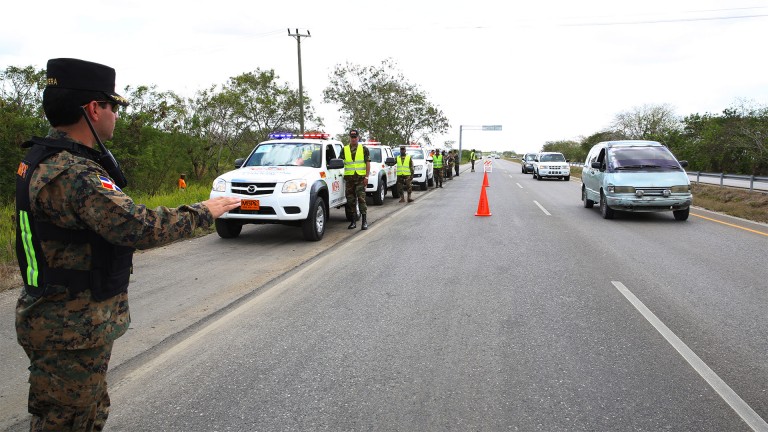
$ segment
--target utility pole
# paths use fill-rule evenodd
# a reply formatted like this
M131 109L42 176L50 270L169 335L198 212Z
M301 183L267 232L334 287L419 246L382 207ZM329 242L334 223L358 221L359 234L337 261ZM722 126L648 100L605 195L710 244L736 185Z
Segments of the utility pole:
M296 29L295 33L291 33L290 29L288 29L288 35L295 38L297 40L298 56L299 85L299 92L300 114L300 133L303 134L304 132L304 111L303 92L302 73L301 50L301 37L311 37L309 30L307 30L307 35L300 34L298 29Z

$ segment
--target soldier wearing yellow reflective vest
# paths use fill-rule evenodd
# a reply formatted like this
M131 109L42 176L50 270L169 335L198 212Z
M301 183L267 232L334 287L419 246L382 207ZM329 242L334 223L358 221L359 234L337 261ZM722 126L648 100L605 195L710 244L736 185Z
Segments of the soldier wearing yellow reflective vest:
M361 230L367 230L368 226L367 221L367 208L365 198L365 188L366 188L370 171L370 157L368 148L362 145L358 145L359 135L357 129L351 129L349 133L350 140L350 144L344 147L343 153L345 168L344 174L345 184L345 192L347 203L347 214L352 215L350 224L347 229L352 229L356 228L356 219L355 203L359 208L362 218L361 225Z
M412 190L412 182L414 170L413 162L410 155L406 155L406 146L400 146L400 152L396 159L397 173L397 187L400 198L399 202L405 202L405 197L404 193L407 189L407 201L411 202L415 201L411 198Z
M439 151L435 153L433 157L432 156L433 162L434 184L434 188L442 188L443 180L443 174L444 160L442 155Z

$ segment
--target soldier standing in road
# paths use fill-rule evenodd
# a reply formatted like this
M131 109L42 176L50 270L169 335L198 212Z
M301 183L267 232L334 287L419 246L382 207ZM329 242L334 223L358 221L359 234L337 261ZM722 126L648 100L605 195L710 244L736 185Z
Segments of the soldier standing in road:
M472 149L471 153L470 154L471 168L471 172L475 172L475 162L477 159L475 149Z
M459 175L459 155L458 150L453 150L454 154L454 158L455 176L458 177Z
M352 215L352 221L347 229L353 229L357 227L355 217L356 217L355 204L357 203L362 217L361 226L361 230L367 230L367 210L365 189L367 185L370 168L370 158L368 148L362 145L358 145L359 135L357 129L351 129L349 133L350 144L345 146L343 152L345 167L344 177L345 181L345 192L347 203L347 214Z
M406 155L406 146L400 146L400 152L396 159L397 167L397 184L398 192L401 197L399 201L400 203L405 202L405 197L404 192L407 192L407 202L411 202L415 201L411 198L412 190L412 182L414 170L413 162L410 155Z
M443 161L443 157L439 151L436 151L432 157L433 162L434 184L434 188L442 188L443 180L443 167L444 165Z
M452 180L453 174L453 167L454 161L452 152L448 152L446 156L446 174L449 180ZM444 154L445 156L445 151Z
M211 226L215 218L239 206L239 198L218 198L173 209L162 207L151 210L136 204L121 189L127 182L119 167L100 142L112 139L119 107L128 105L127 100L115 93L115 70L107 66L75 59L51 59L47 64L47 79L43 97L43 108L52 128L46 138L33 138L22 145L30 149L21 162L17 174L16 210L17 214L16 251L24 284L16 308L16 338L30 359L28 410L31 415L30 431L102 431L107 420L110 404L107 388L106 375L114 341L126 332L130 323L127 289L132 268L132 256L135 248L144 249L190 236L195 228Z

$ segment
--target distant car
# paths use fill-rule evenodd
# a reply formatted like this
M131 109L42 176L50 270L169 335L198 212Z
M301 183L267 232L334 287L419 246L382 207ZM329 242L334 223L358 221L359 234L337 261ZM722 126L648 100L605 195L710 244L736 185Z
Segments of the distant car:
M521 159L521 169L523 174L533 173L533 162L536 156L536 153L526 153Z
M393 198L399 198L396 185L397 183L397 173L396 164L391 147L374 141L361 142L369 150L370 160L370 169L368 183L366 186L366 194L372 197L375 205L382 205L387 191L391 189Z
M684 168L688 165L687 161L678 161L668 148L656 141L613 141L598 143L590 150L582 170L582 200L585 208L590 208L598 202L603 219L612 219L616 211L647 212L672 211L675 219L681 221L687 220L692 199L690 182Z
M566 181L570 181L570 168L563 154L558 152L542 152L537 154L533 162L533 179L541 180L545 177L555 177L560 178Z

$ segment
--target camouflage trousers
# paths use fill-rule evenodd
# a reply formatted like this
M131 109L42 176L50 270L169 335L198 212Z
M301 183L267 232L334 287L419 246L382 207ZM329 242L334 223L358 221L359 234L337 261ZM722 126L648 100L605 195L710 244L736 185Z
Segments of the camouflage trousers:
M109 344L89 349L47 351L24 348L30 360L30 366L28 410L31 415L30 432L52 431L103 431L109 413L110 401L107 390L106 376L113 343Z
M412 176L398 176L397 181L397 188L398 192L401 197L405 191L409 194L412 193Z
M443 182L443 168L433 169L434 177L434 182L435 188L442 186Z
M361 214L367 214L366 196L365 189L367 185L364 183L363 176L357 175L345 177L345 194L347 202L347 214L356 214L354 206L356 200Z

